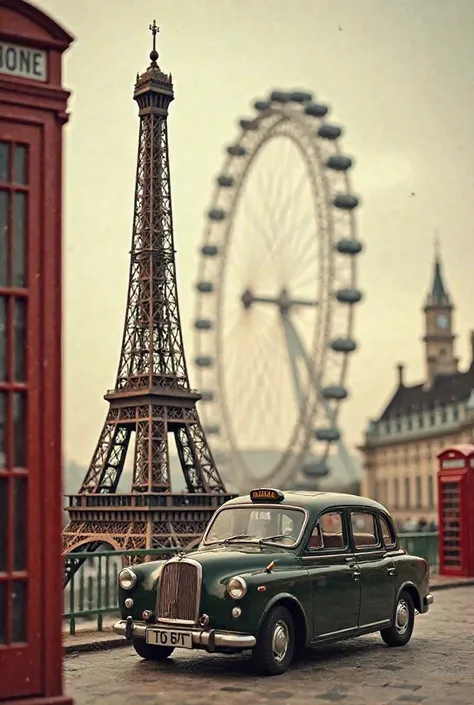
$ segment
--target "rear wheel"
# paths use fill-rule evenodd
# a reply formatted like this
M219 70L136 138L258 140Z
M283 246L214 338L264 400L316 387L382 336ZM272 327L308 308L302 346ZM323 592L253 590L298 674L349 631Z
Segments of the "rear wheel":
M256 671L265 675L278 675L283 673L288 669L293 657L295 646L295 633L293 617L288 609L283 606L276 606L267 616L262 625L257 643L253 650L253 663Z
M149 645L144 639L134 639L132 643L137 654L143 659L153 661L163 661L171 655L174 650L173 647Z
M388 646L393 647L404 646L410 641L413 631L414 626L415 610L413 600L408 592L402 591L399 596L397 601L393 623L390 627L381 631L381 636L383 640Z

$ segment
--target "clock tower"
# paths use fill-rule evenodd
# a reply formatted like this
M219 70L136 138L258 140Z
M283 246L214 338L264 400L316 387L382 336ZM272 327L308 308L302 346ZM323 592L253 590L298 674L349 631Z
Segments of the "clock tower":
M454 355L454 344L455 336L453 332L453 306L449 295L444 285L440 257L438 248L436 248L433 279L432 285L426 299L423 311L425 316L425 335L423 339L425 346L426 374L426 383L430 387L437 376L456 373L458 369L458 359Z

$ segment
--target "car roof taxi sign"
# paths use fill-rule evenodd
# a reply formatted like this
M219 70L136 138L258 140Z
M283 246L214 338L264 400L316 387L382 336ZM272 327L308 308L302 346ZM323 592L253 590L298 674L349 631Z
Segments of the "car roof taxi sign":
M284 498L284 494L279 490L271 488L258 488L250 491L250 498L252 502L281 502Z

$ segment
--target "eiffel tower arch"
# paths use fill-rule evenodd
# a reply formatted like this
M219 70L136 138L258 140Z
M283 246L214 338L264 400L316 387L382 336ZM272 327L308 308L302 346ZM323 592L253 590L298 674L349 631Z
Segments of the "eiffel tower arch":
M172 546L182 548L196 545L214 511L231 497L218 471L196 408L201 395L190 387L183 342L177 291L169 160L167 119L169 106L174 97L172 78L160 69L155 45L158 28L152 23L153 48L148 69L137 77L133 97L139 109L139 136L128 294L122 345L115 385L104 397L110 406L88 470L78 493L68 497L69 521L63 532L63 555L93 552L103 543L122 550L145 548L158 549ZM173 434L187 489L187 493L173 493L169 467L169 436ZM116 493L132 435L135 434L132 486L129 494ZM65 560L64 585L84 561Z

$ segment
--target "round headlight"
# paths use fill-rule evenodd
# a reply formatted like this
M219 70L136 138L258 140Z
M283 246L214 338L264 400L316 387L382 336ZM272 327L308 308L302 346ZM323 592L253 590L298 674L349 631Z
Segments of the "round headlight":
M126 590L132 590L135 586L137 582L137 577L133 570L129 568L125 568L121 570L118 576L118 580L120 587Z
M247 592L247 583L241 576L237 576L230 579L227 584L227 590L230 597L237 600L243 598Z

